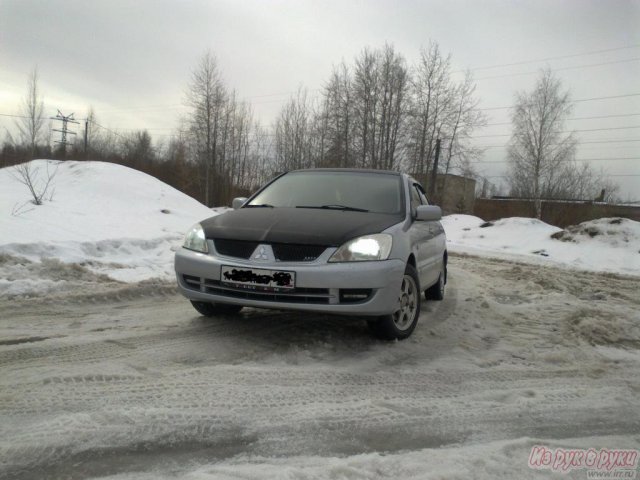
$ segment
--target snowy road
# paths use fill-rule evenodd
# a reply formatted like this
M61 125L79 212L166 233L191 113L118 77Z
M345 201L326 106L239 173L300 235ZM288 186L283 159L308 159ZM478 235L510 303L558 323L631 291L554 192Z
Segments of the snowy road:
M363 322L348 318L247 310L237 318L208 319L198 316L185 299L170 293L171 286L146 287L141 298L108 283L81 296L46 297L30 302L0 301L0 478L90 478L111 475L121 478L247 478L277 477L285 470L312 478L366 478L384 476L432 478L544 478L548 475L527 469L528 449L536 443L570 446L640 448L640 278L587 273L455 255L451 261L449 288L445 302L423 302L421 320L413 336L405 342L385 343L371 339ZM586 478L584 471L571 473L567 478Z

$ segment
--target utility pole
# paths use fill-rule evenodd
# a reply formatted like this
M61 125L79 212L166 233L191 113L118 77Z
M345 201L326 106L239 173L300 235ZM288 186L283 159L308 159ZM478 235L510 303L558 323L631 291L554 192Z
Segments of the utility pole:
M88 118L86 119L85 120L84 139L84 154L85 160L87 160L88 154L88 132L89 122Z
M67 142L67 134L76 135L76 133L68 130L68 123L76 124L80 124L74 118L73 113L67 116L65 116L58 110L56 117L49 117L53 120L57 120L62 122L62 126L61 129L54 129L52 130L61 133L61 140L54 142L59 144L62 151L62 158L65 159L66 157L66 145L70 142Z
M435 202L435 197L437 194L436 180L437 178L438 165L440 153L440 147L441 141L439 138L436 140L435 151L435 155L433 167L431 174L431 178L429 184L429 200L431 203Z

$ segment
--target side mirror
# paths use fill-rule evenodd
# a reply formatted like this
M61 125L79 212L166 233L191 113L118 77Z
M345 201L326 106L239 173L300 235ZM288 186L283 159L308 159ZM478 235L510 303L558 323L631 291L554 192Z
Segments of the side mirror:
M427 205L419 205L416 210L416 219L424 221L436 221L442 219L442 212L441 208L437 206Z
M242 207L247 200L247 197L237 197L233 199L232 203L232 207L235 211L236 210Z

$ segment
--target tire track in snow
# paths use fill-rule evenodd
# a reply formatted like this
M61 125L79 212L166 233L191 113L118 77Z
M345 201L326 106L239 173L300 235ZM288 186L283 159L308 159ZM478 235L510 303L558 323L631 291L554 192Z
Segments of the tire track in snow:
M608 434L633 435L640 431L640 404L638 400L637 361L608 361L577 335L555 343L557 322L586 303L580 296L593 287L593 275L575 276L561 270L543 287L533 267L469 258L452 258L448 298L442 303L423 303L423 314L414 336L405 342L387 343L371 340L361 322L340 317L249 310L237 319L204 319L193 314L185 301L176 297L130 303L108 311L109 324L96 331L106 313L84 312L85 306L60 306L47 325L45 307L24 309L15 320L24 328L45 326L66 336L39 342L0 346L0 474L17 478L60 478L80 471L106 475L123 465L158 464L176 457L185 462L218 459L241 453L265 455L321 454L344 455L375 451L394 451L526 436L559 438ZM625 319L637 314L628 292L639 284L613 285L621 294L607 296L607 304ZM15 325L1 320L2 331L13 332ZM557 351L557 359L544 357L549 350ZM75 326L66 326L62 320L73 317ZM101 305L100 310L123 305Z

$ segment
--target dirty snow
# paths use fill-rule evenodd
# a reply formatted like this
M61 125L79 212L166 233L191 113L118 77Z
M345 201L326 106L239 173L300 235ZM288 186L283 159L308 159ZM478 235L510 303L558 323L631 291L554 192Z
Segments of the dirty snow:
M362 319L246 309L237 317L202 318L184 300L172 293L151 288L143 298L130 297L116 285L114 295L60 303L58 296L44 296L37 303L21 299L0 303L0 475L15 479L102 478L118 480L307 478L312 479L549 479L549 473L529 470L527 463L530 446L597 448L640 448L640 354L640 279L452 254L446 300L422 303L421 319L413 336L405 341L386 343L371 338ZM553 478L585 479L586 471L582 470Z
M640 275L640 222L622 218L606 218L585 222L565 230L547 224L537 219L515 217L486 222L477 217L469 215L450 215L443 218L442 223L446 232L448 249L453 252L473 254L550 265L555 265L583 270L613 272L632 275Z

